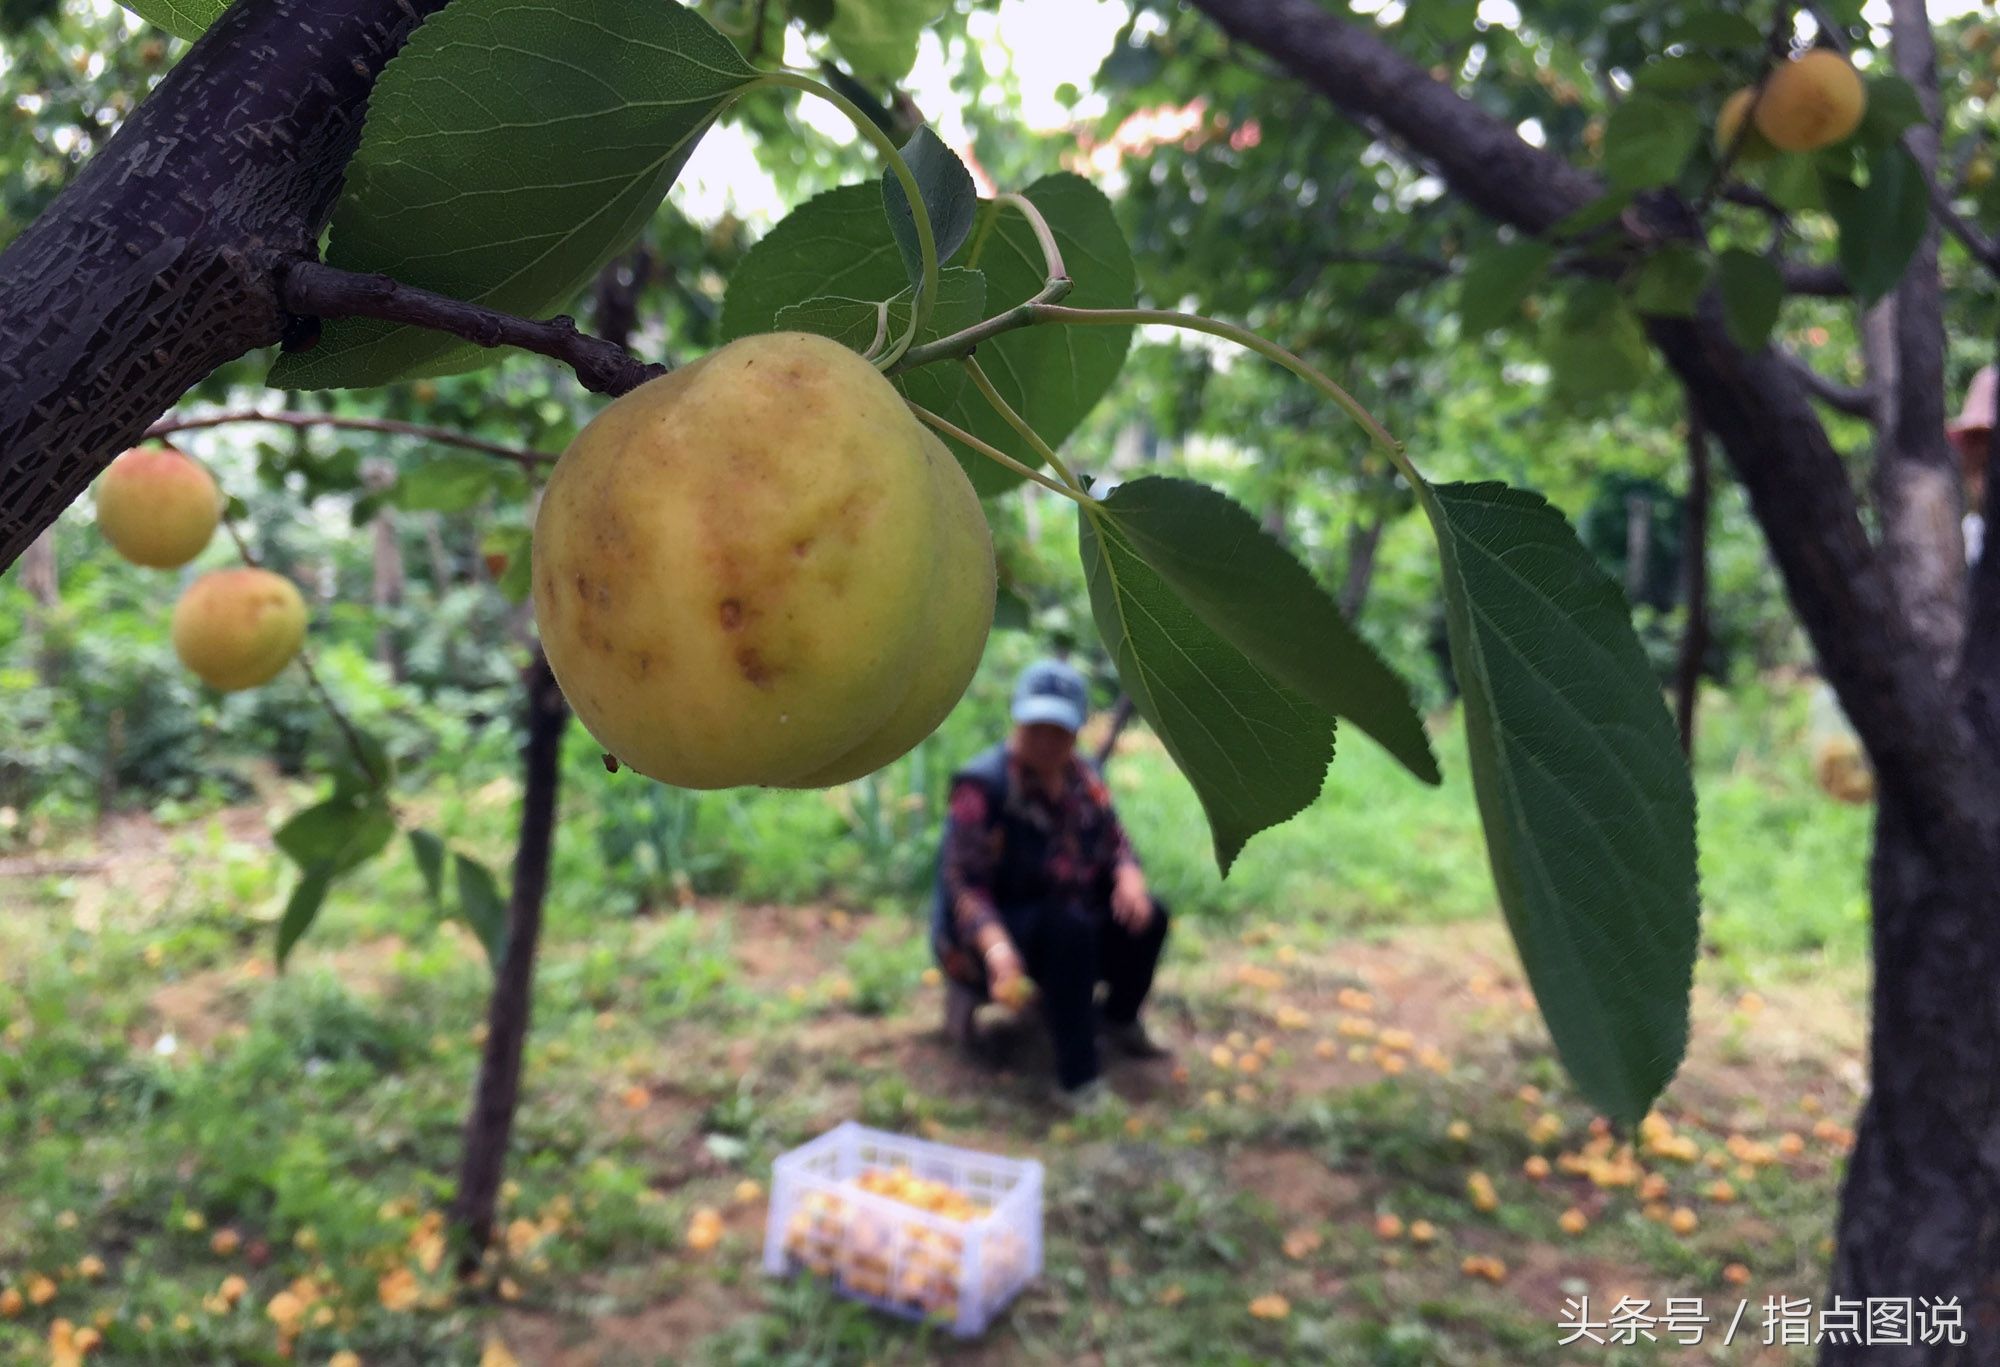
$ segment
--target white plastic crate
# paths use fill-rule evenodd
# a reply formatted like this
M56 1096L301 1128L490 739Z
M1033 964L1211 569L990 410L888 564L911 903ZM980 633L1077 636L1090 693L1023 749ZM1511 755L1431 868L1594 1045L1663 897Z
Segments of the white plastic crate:
M765 1270L774 1276L806 1271L826 1278L841 1294L907 1319L940 1322L960 1337L976 1337L1042 1268L1043 1168L1039 1162L1004 1158L876 1130L848 1121L781 1157L775 1164L764 1257ZM879 1188L925 1183L914 1195L953 1208L946 1214L863 1184ZM938 1186L958 1195L944 1197Z

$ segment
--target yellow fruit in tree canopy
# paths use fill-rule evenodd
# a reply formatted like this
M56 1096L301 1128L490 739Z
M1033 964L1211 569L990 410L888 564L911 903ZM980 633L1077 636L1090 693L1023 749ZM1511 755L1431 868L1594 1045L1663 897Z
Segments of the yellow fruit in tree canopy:
M202 466L178 451L166 446L147 446L131 449L115 459L97 481L94 492L99 528L119 554L133 563L150 568L177 568L193 560L210 541L221 515L222 499L215 481Z
M1790 152L1813 151L1838 143L1851 135L1860 124L1866 109L1866 91L1860 76L1846 58L1828 49L1814 49L1778 67L1768 78L1754 115L1757 129L1777 149Z
M555 467L536 520L532 554L535 613L547 659L579 719L614 758L646 775L681 787L823 786L867 773L908 750L942 720L972 677L992 621L995 576L990 536L969 479L870 363L835 342L809 334L777 333L740 339L611 403L576 436Z
M188 588L174 608L171 630L174 647L182 662L208 685L225 692L258 686L274 677L300 652L308 613L298 589L283 576L258 568L239 568L205 573Z
M1754 88L1744 87L1731 94L1722 105L1716 120L1714 147L1717 157L1728 155L1755 95ZM1775 154L1775 149L1753 126L1743 134L1741 145L1736 147L1735 160L1744 163L1766 160Z

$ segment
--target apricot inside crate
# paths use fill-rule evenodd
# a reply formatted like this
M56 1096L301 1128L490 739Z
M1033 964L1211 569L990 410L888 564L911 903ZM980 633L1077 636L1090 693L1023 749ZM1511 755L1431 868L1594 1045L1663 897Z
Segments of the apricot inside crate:
M837 1292L903 1318L939 1323L961 1338L979 1335L1042 1267L1043 1169L1039 1162L1003 1158L883 1132L848 1121L781 1157L775 1166L763 1263L771 1276L807 1271L829 1280Z

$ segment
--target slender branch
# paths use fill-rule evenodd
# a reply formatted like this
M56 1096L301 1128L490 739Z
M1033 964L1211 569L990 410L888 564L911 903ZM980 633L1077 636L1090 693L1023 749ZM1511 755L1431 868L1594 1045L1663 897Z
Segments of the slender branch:
M439 444L456 446L492 455L531 469L551 464L558 459L556 455L493 443L450 429L387 419L305 412L265 412L244 410L165 419L146 430L145 439L155 440L175 433L239 423L264 423L300 429L322 426L408 436Z
M940 264L929 211L914 175L890 136L854 102L828 85L797 72L773 71L760 78L759 83L795 89L824 98L846 114L858 132L877 149L903 188L918 239L920 260L920 280L909 323L903 336L877 364L886 369L901 357L928 321L939 290Z
M1865 387L1843 385L1820 374L1801 358L1790 352L1778 349L1777 353L1785 364L1814 396L1836 410L1872 422L1880 421L1875 396Z
M1721 155L1717 160L1696 204L1697 216L1705 219L1710 206L1727 181L1730 172L1755 132L1755 115L1777 63L1785 59L1793 24L1790 6L1779 4L1766 37L1768 60L1751 89L1751 97Z
M959 441L1019 475L1056 493L1086 506L1094 506L1096 501L1080 491L1067 487L999 450L995 447L965 431L941 416L905 399L906 405L917 418L938 431Z
M1036 454L1071 488L1083 492L1083 487L1058 454L1002 396L974 357L970 355L961 358L961 362L976 388L1004 421L1016 431Z
M1035 324L1039 307L1056 303L1067 296L1073 288L1071 280L1064 279L1049 282L1037 295L1007 311L955 333L909 349L885 373L894 375L941 360L955 359L972 354L981 342L1010 331Z
M1839 267L1830 265L1813 265L1781 262L1780 271L1786 292L1793 295L1837 298L1849 296L1852 291Z
M387 276L353 273L312 261L300 261L286 269L279 292L285 308L296 317L307 319L363 317L417 326L449 334L483 347L511 346L550 357L569 366L586 389L603 394L621 394L668 371L666 366L641 362L623 348L579 331L569 316L529 320L398 282Z

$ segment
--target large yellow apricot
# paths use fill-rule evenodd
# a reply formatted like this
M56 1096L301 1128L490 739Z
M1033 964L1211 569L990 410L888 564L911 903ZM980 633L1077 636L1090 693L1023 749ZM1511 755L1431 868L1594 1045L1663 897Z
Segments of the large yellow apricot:
M613 402L580 432L558 462L538 513L532 550L535 615L549 663L579 719L612 756L643 774L683 787L813 786L865 771L916 743L965 688L990 623L992 560L983 520L966 478L870 364L830 339L784 332L742 339Z
M832 764L796 780L790 786L829 786L871 773L905 753L936 729L959 700L981 659L993 618L997 585L990 531L977 494L955 457L929 430L920 433L934 485L933 496L942 513L942 534L920 658L914 663L909 689L898 709L873 733Z
M1735 146L1735 160L1740 163L1750 163L1769 159L1776 151L1754 125L1742 135L1741 145L1736 147L1736 139L1755 94L1754 88L1744 87L1731 94L1720 108L1716 121L1714 145L1717 158L1729 155L1731 148Z
M1813 151L1842 141L1857 129L1866 110L1866 94L1862 79L1845 57L1829 49L1815 48L1778 67L1768 78L1754 115L1757 129L1778 150L1790 152Z
M174 647L183 664L210 686L223 691L238 691L270 681L297 655L303 643L308 611L298 590L289 579L261 568L239 568L210 572L195 580L173 609L171 632Z
M99 526L108 541L126 560L150 568L176 568L192 561L209 542L220 519L222 499L214 479L200 464L168 446L141 446L118 456L97 480L95 498Z

